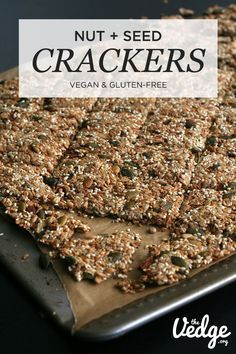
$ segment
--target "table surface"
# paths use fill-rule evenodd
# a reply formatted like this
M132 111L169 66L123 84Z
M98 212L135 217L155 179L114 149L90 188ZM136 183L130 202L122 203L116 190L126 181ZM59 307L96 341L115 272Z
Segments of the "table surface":
M168 353L181 354L186 353L197 354L214 353L220 354L236 352L235 325L236 305L235 307L236 289L235 283L221 289L174 312L122 337L106 343L85 343L71 337L46 318L39 307L5 269L1 269L0 278L0 353L7 354L25 353L44 354L66 354L84 352L88 354L144 353L157 354ZM0 20L0 31L1 35L0 46L0 71L16 66L18 59L18 18L139 18L144 15L157 19L161 13L169 14L176 13L179 7L186 7L194 9L198 15L208 6L215 4L216 0L195 1L191 0L169 0L168 4L164 4L163 1L151 0L147 2L137 0L133 1L121 0L115 2L108 0L91 1L71 0L66 1L58 0L9 0L1 3ZM210 325L227 325L232 334L229 338L229 343L227 347L221 344L217 345L214 350L209 350L207 347L208 339L188 339L184 338L174 339L172 333L173 322L177 317L181 318L185 316L189 319L196 319L200 321L205 314L209 314L210 320ZM222 0L217 2L224 6L236 1L228 1Z
M235 324L236 306L235 308L236 288L235 283L221 289L171 313L119 338L107 342L99 343L87 343L71 337L45 316L40 308L18 283L12 277L6 270L2 269L0 275L0 301L1 306L0 315L0 352L3 354L17 354L15 353L34 354L70 354L81 353L92 354L118 354L122 353L137 354L141 353L156 354L203 354L207 353L222 354L232 354L236 352ZM196 319L200 321L205 314L209 314L210 320L210 325L215 325L219 327L225 324L232 333L229 338L229 343L227 347L221 344L217 344L214 350L207 349L208 339L192 339L186 338L174 339L172 333L173 323L176 318L181 318Z

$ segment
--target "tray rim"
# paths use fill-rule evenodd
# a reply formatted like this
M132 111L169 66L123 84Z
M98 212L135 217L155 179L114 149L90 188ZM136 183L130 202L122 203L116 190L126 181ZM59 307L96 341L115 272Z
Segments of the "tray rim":
M234 254L216 264L215 264L193 276L175 285L173 285L157 293L152 294L131 303L119 309L113 311L99 318L94 320L80 328L75 334L80 337L88 339L92 341L113 339L126 333L183 306L217 290L235 281L236 281L236 254ZM179 290L179 296L175 296ZM165 296L167 299L165 303Z

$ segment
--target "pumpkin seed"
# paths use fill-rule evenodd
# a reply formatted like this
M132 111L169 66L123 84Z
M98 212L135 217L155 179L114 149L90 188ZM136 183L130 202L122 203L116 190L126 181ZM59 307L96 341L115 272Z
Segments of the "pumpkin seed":
M51 187L53 187L57 185L58 181L58 179L54 177L51 177L43 176L43 179L44 183Z
M188 129L195 128L196 127L196 123L192 120L191 119L187 119L185 123L185 127Z
M50 98L46 97L45 99L44 97L44 105L47 105L52 104L52 98Z
M194 238L190 239L192 238L189 239L190 244L197 245L195 246L201 247L202 246L202 242L200 241L199 240L199 239Z
M214 164L210 167L211 170L216 171L218 170L221 165L219 162Z
M94 149L98 147L99 146L98 143L94 142L90 143L89 142L89 147L94 148Z
M46 98L45 97L43 106L44 110L46 110L52 112L56 110L55 106L53 104L52 98Z
M26 203L22 201L20 201L18 207L18 211L21 212L25 211L26 207Z
M211 136L209 137L208 137L206 141L206 145L213 146L215 146L217 143L217 138L215 136Z
M161 208L159 207L154 207L153 210L154 212L159 213L161 212Z
M68 160L63 163L65 166L73 166L74 165L74 161L72 160Z
M123 256L122 253L118 252L110 252L108 255L108 257L112 259L113 262L119 261L121 260Z
M15 152L11 151L10 150L7 154L7 155L10 159L14 160L15 156Z
M149 151L145 152L144 151L143 155L145 158L150 159L152 157L153 153L151 152L147 152Z
M210 14L214 15L221 14L225 11L223 7L218 7L216 8L210 8L205 11L204 10L204 15L212 15Z
M68 255L66 256L65 256L64 260L65 260L68 266L72 266L76 264L76 260L75 257L71 256L72 255Z
M100 214L99 210L95 207L93 207L92 210L93 215L96 216L100 216Z
M157 172L153 169L149 169L151 170L148 170L148 174L150 178L154 178L158 176Z
M37 213L37 216L41 219L45 219L46 215L45 210L44 209L40 209Z
M197 147L193 147L191 150L192 153L195 154L200 153L202 151L201 148Z
M74 172L70 172L72 173L69 173L68 178L68 180L74 177L75 173Z
M29 146L32 151L36 153L40 152L39 151L39 149L37 145L33 143L34 144L32 144Z
M50 257L46 254L42 253L41 255L40 253L39 260L39 265L41 269L46 270L47 270L51 263Z
M36 115L32 115L31 118L31 119L35 121L39 121L43 119L41 116Z
M172 203L168 202L167 202L163 205L163 209L167 211L171 209L172 209Z
M84 120L81 124L81 128L87 128L89 124L89 121L88 120Z
M64 225L65 225L68 219L68 216L67 215L63 215L59 217L58 220L59 225L63 226Z
M27 108L29 105L29 100L26 98L21 98L17 101L16 106L23 108Z
M185 260L182 258L178 256L171 256L171 260L172 264L177 265L175 266L187 268L187 264Z
M164 255L167 255L171 252L167 250L162 250L164 251L161 251L159 255L157 257L159 258Z
M94 280L95 276L94 274L88 272L84 272L83 275L83 279L88 280Z
M130 200L126 202L124 206L125 211L127 209L128 209L132 208L136 203L136 201L134 200Z
M109 140L109 142L112 146L117 147L121 144L117 141L115 140Z
M234 233L230 235L230 238L234 241L236 242L236 233Z
M206 257L209 255L209 251L206 250L199 253L200 256L205 258Z
M138 163L134 161L126 161L124 162L131 166L135 168L139 168L140 167L139 163Z
M197 229L192 227L188 227L186 231L186 234L192 234L193 235L197 233Z
M104 159L108 159L109 157L109 155L105 154L98 154L98 157Z
M52 104L48 105L44 105L44 110L46 110L50 112L52 112L56 111L56 107Z
M122 166L121 171L122 176L129 177L127 178L133 179L135 177L135 173L130 169L125 167L123 167Z
M223 231L223 237L229 237L230 235L230 233L227 229Z
M43 140L47 139L47 135L43 134L39 134L37 137L38 139Z

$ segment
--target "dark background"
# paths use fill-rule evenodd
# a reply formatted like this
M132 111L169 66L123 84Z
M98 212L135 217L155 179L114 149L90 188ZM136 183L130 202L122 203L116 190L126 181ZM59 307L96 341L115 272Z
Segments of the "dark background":
M192 8L196 14L200 14L209 6L217 3L222 6L225 6L235 2L235 0L169 0L167 4L157 0L0 0L0 72L17 65L18 63L18 19L45 19L62 18L73 19L80 18L89 19L96 18L100 19L111 18L117 19L122 18L139 18L142 16L147 16L150 18L159 18L161 14L176 14L180 7Z
M161 354L203 354L208 353L221 354L236 353L235 327L236 303L236 290L235 283L230 285L184 307L133 332L115 340L105 343L91 344L71 338L48 319L44 315L39 307L5 269L1 269L0 276L0 354L7 354L23 353L28 354L55 354L85 353L102 354L140 353ZM0 72L18 65L18 18L24 18L102 18L138 18L145 16L158 19L161 13L168 14L176 13L179 7L185 7L194 9L196 14L200 14L207 6L215 4L217 0L211 1L169 0L168 4L155 0L147 1L109 0L97 1L87 0L83 1L75 0L0 0ZM214 350L207 349L208 339L174 339L172 335L172 328L175 318L180 317L196 318L200 320L207 312L210 317L210 324L220 326L226 324L232 333L229 339L228 347L218 344ZM218 1L219 5L224 6L235 1Z

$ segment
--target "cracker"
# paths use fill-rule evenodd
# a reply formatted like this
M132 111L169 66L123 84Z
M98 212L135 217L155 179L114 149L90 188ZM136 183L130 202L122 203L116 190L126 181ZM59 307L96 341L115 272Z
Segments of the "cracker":
M141 240L140 236L127 230L125 231L115 232L109 235L108 234L98 235L92 237L88 239L78 239L65 244L60 250L60 256L70 261L69 269L74 275L79 282L83 279L92 280L99 283L111 277L123 278L131 268L134 252L140 246Z
M193 178L191 184L191 188L196 188L198 189L205 188L222 189L227 183L234 182L236 177L236 166L235 159L229 157L222 154L212 153L206 153L200 158L199 163L196 167L193 174Z

